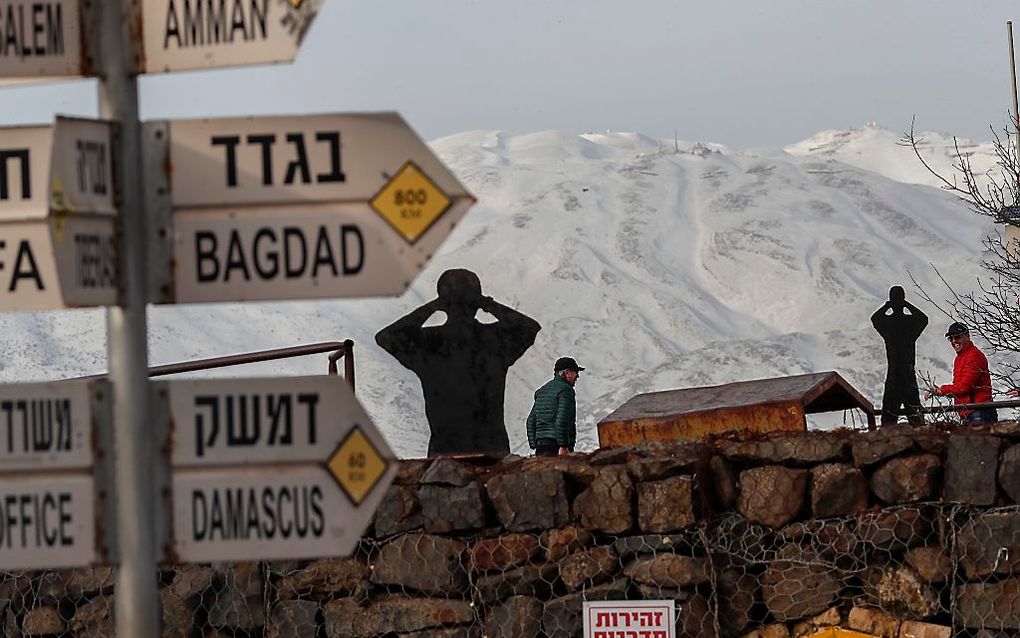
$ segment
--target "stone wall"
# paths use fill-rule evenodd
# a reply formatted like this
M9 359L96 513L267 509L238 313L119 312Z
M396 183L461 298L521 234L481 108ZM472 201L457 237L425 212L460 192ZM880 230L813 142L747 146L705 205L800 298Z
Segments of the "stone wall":
M358 638L518 638L579 636L583 600L674 598L678 606L677 636L796 637L834 624L889 638L999 637L1019 635L1020 618L1020 425L1001 424L950 432L895 426L872 432L805 433L603 450L591 454L547 459L508 457L499 462L477 463L448 459L404 461L366 537L353 557L317 561L169 567L161 575L166 637ZM6 636L112 636L112 579L108 569L61 572L9 574L0 585L0 623Z

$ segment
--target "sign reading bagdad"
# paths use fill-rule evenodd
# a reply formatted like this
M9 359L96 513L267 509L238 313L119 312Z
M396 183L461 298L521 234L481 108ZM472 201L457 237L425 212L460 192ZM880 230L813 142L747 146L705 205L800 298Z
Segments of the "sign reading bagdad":
M173 211L174 302L228 301L397 295L405 290L475 199L397 113L377 113L171 121L169 127L170 204Z
M0 128L0 311L27 311L108 305L116 302L116 259L114 237L115 210L112 177L111 138L112 126L109 122L58 117L54 126Z
M286 378L173 381L166 384L170 416L175 427L172 445L173 561L256 560L278 558L312 558L350 554L372 516L398 468L392 453L347 384L332 376Z
M321 5L323 0L143 0L144 72L149 73L282 62L289 62L295 57L304 36Z

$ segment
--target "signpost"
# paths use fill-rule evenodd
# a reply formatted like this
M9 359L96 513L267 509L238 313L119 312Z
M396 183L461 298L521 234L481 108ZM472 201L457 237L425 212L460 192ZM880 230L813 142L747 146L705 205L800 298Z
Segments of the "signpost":
M172 174L154 177L168 180L173 242L173 281L163 283L176 303L397 295L403 293L475 199L397 113L379 113L170 121L165 127L170 137L165 161L149 162L160 171L171 165Z
M115 213L112 178L112 145L113 125L107 122L59 117L53 126L0 128L0 311L46 310L112 304L116 302L116 249L114 237Z
M350 554L397 471L395 458L347 384L334 376L283 378L174 381L156 384L166 396L174 433L170 457L172 468L172 554L168 561L222 561L315 558Z
M81 567L105 562L107 545L104 535L106 528L97 494L105 484L97 466L95 420L106 413L108 390L105 383L63 382L59 383L0 385L0 569L37 569L55 567Z
M97 75L102 122L59 118L54 126L0 129L0 312L108 305L110 385L89 389L68 384L0 387L0 569L85 566L112 560L118 565L114 615L119 636L154 638L160 633L156 560L210 561L333 556L350 553L397 470L392 454L347 385L331 377L230 381L175 382L161 386L176 428L169 460L156 461L147 375L146 299L161 303L393 295L404 291L475 200L398 115L392 113L160 122L139 123L137 74L291 61L323 0L0 0L0 83ZM113 419L113 426L93 432L89 415ZM100 464L92 445L102 445L112 462Z

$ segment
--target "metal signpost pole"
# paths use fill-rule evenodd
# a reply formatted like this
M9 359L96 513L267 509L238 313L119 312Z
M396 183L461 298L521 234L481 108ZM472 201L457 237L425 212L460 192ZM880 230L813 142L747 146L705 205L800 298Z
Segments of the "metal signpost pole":
M114 612L118 638L158 638L160 616L157 583L154 495L151 467L152 443L142 430L149 419L149 385L147 371L147 280L144 250L146 236L140 167L142 163L137 83L130 32L135 19L133 0L109 0L101 3L99 24L100 80L99 100L101 117L119 122L120 132L115 155L120 197L120 228L118 248L120 259L120 298L116 307L109 308L107 316L109 360L113 389L115 444L115 469L118 552L119 559Z

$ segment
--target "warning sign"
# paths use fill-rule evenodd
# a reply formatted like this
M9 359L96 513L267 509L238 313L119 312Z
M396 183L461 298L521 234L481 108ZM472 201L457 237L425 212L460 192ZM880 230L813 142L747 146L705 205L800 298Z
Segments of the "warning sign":
M340 444L327 463L330 473L354 505L359 505L388 470L388 463L362 431L360 427L356 426Z
M372 208L392 225L404 239L413 245L449 208L452 201L437 185L412 162L407 162L371 201Z

